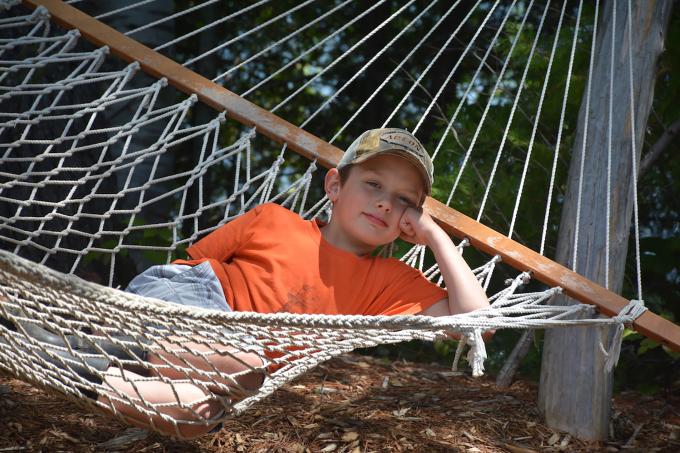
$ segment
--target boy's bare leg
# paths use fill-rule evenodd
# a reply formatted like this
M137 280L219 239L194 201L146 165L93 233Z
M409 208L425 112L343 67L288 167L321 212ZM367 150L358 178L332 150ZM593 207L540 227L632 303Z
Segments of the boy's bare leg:
M244 390L251 392L257 390L264 382L263 360L258 354L245 352L223 344L214 344L208 345L195 342L183 342L181 345L171 342L161 342L161 348L153 348L148 354L147 361L155 365L166 365L155 368L155 372L171 379L184 379L191 378L205 382L207 387L212 391L221 395L225 391L207 380L207 376L202 373L187 371L187 363L199 370L214 373L217 369L220 373L231 375L234 380L227 378L211 377L215 382L230 387L234 391L233 395L234 399L240 399L239 394ZM182 370L172 368L169 364L175 365L182 368Z
M210 393L193 384L187 383L176 383L170 384L157 381L144 381L141 376L126 370L124 379L117 368L109 368L105 376L105 383L117 391L132 399L141 399L150 404L155 404L158 412L177 421L177 429L172 422L164 420L160 415L153 410L147 413L133 406L109 398L107 394L100 394L97 400L108 406L113 406L116 411L127 417L130 422L148 430L152 425L161 432L174 437L193 438L204 434L211 430L215 425L193 424L189 422L203 422L222 413L223 407L220 402L213 398L206 400ZM181 403L188 408L178 407ZM110 392L111 396L115 396L115 392ZM144 402L138 404L144 407Z

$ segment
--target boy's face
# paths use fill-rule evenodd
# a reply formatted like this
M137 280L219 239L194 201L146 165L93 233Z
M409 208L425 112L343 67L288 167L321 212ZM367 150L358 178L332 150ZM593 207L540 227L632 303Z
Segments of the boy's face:
M333 237L340 245L360 253L369 253L378 246L393 242L400 234L399 220L407 208L420 206L424 193L423 182L417 169L405 159L395 155L383 154L353 166L347 179L344 184L340 182L338 171L334 169L330 170L326 178L326 191L330 200L334 203L330 227L333 232Z

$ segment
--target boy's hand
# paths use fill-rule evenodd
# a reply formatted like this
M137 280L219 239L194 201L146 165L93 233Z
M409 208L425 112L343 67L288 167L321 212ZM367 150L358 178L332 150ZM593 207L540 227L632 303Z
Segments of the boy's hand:
M432 232L440 228L434 221L428 213L424 212L422 208L418 207L408 207L404 212L400 220L399 225L401 232L400 238L408 242L415 244L427 245Z

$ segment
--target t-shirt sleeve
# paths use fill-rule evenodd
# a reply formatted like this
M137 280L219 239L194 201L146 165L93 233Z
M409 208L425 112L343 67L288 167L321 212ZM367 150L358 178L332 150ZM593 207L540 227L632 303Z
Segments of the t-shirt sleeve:
M390 277L381 298L382 302L378 315L397 315L416 314L421 312L437 302L448 297L447 291L427 279L422 272L396 259L389 259L390 264L388 269L390 273Z
M189 257L195 260L203 258L208 258L223 262L227 261L239 248L247 238L248 232L256 223L262 211L266 209L265 204L254 208L236 218L221 226L188 248L187 253Z

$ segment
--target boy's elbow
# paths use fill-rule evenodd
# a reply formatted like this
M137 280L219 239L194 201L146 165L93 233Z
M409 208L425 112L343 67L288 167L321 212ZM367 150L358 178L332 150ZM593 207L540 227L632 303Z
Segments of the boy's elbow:
M447 337L450 339L458 341L462 339L462 335L460 332L452 331L448 331L450 332L446 332ZM482 333L482 339L486 342L490 341L493 337L496 331L495 329L491 329L493 330L489 330Z
M468 311L470 311L488 308L490 307L489 300L485 292L481 286L476 291L470 294L470 298L473 302L472 305L472 309Z
M496 330L494 329L490 329L492 330L488 330L482 333L482 337L485 342L487 342L491 340L495 334Z

